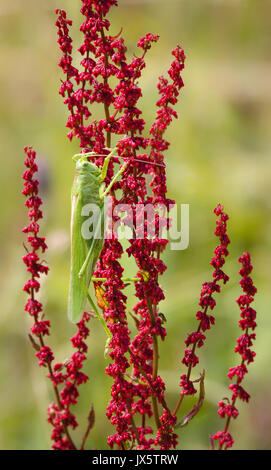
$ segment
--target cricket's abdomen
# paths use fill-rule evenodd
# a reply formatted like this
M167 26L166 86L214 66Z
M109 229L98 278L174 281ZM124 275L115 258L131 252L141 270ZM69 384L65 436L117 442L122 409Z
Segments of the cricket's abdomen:
M76 195L73 195L72 200L71 234L71 262L70 279L68 303L68 315L70 320L75 323L80 321L84 309L85 301L85 294L82 287L81 280L77 277L86 257L87 251L86 243L84 241L81 236L81 227L79 214L81 205L80 196ZM82 279L85 284L87 282L84 275Z

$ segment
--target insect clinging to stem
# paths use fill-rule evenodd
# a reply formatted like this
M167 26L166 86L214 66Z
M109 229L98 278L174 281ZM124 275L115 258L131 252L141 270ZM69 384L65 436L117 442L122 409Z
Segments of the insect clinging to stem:
M73 159L76 161L76 172L72 190L71 234L71 266L68 305L68 315L70 320L75 323L79 322L83 313L86 300L87 299L103 326L108 336L112 336L102 316L99 312L88 291L91 280L96 281L104 279L92 278L94 271L104 243L103 235L105 222L105 215L104 198L110 191L114 183L125 170L130 161L125 161L106 188L104 182L111 157L114 155L115 149L112 150L105 158L101 169L87 158L98 155L93 152L74 155ZM93 222L92 233L90 237L83 237L82 230L82 225L84 221L84 216L88 215L84 210L89 204L94 205L98 208L98 218ZM123 280L133 282L140 281L139 277ZM150 162L141 160L137 160L147 164L153 164ZM163 166L157 163L152 162L156 165Z

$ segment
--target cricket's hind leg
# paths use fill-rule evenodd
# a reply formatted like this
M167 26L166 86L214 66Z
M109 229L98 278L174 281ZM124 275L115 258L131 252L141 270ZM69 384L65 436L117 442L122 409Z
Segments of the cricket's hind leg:
M141 278L137 277L133 278L122 278L120 279L124 282L137 282L141 281ZM94 282L103 282L107 281L107 278L101 278L95 277L91 277L91 281Z

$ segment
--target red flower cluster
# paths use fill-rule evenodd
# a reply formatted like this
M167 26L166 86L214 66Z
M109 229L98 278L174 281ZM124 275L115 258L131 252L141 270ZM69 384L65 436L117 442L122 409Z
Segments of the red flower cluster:
M251 348L256 337L255 333L251 333L250 330L254 330L256 326L256 311L249 305L254 301L254 297L257 291L256 287L253 284L252 278L249 276L253 268L251 264L250 253L245 253L238 259L242 266L239 272L241 276L240 284L243 290L244 294L239 296L237 302L241 311L241 318L239 321L239 326L244 333L237 339L237 344L234 351L241 356L241 361L240 365L233 367L229 369L228 377L232 380L235 375L237 382L229 384L229 388L232 392L231 402L225 399L219 402L218 414L223 418L227 418L224 431L219 431L211 438L219 441L219 449L232 447L234 442L228 430L231 418L236 419L239 413L235 405L237 398L248 403L250 396L241 385L241 383L248 371L246 365L254 361L255 353Z
M27 271L31 274L31 279L27 281L23 290L32 296L28 301L25 309L34 317L41 312L42 306L39 302L35 301L33 297L33 293L38 291L40 287L38 280L40 277L40 273L47 274L49 268L45 265L41 263L37 252L41 248L43 253L47 248L44 237L38 237L39 227L38 221L43 217L40 207L42 205L42 201L38 195L38 189L39 181L33 178L38 169L36 162L35 163L36 154L31 147L25 147L25 152L27 156L25 162L26 170L23 175L25 189L21 193L27 197L25 204L29 211L28 214L30 221L29 225L23 228L23 232L27 234L27 240L31 247L31 252L29 252L22 258L27 267Z
M34 323L31 330L36 337L41 338L49 333L50 321L41 320L42 309L42 305L39 301L35 299L35 293L39 291L40 287L39 279L41 274L47 274L49 269L46 265L41 262L37 252L41 249L43 254L47 248L45 238L39 236L39 221L43 216L41 209L42 201L38 194L39 192L38 188L39 182L34 176L38 169L36 162L36 154L31 147L25 147L26 158L25 161L26 170L23 175L25 189L21 193L27 197L25 205L28 209L28 217L30 221L29 225L23 228L23 232L27 234L27 241L31 250L23 257L23 262L27 265L27 270L31 275L30 279L26 282L23 290L30 296L27 301L25 309L34 319ZM49 347L42 346L37 355L40 365L50 364L53 359L53 354Z
M160 419L161 425L158 430L155 442L155 445L159 446L163 450L168 450L172 448L176 448L178 441L178 435L174 432L174 428L177 422L177 417L172 415L169 410L164 410L164 412Z
M25 147L26 158L25 162L26 170L23 175L25 189L21 192L27 197L25 205L29 210L28 215L30 222L22 231L27 234L27 241L31 250L22 258L31 277L25 284L24 289L30 296L24 309L30 314L34 321L31 332L37 338L38 342L30 335L31 342L34 348L41 367L47 367L49 377L55 392L56 402L52 403L48 409L49 421L54 427L52 434L53 449L74 449L75 447L69 433L69 427L73 428L77 426L76 418L70 411L70 406L77 403L78 393L77 386L87 381L88 377L81 372L82 364L86 357L87 346L84 341L88 335L89 331L85 323L89 320L89 316L85 313L81 321L77 324L78 332L71 340L73 345L77 350L65 364L58 363L53 366L54 356L50 347L45 344L44 337L49 334L50 322L44 319L42 303L35 298L35 294L40 290L39 280L41 274L48 274L48 267L41 262L37 252L41 249L43 253L47 248L44 237L39 237L39 226L38 222L42 217L41 205L43 201L39 198L38 191L39 182L34 176L38 169L36 162L36 154L31 147ZM60 384L64 384L60 393L58 388ZM61 372L65 368L65 373Z
M95 163L101 166L110 146L113 134L118 135L117 156L130 161L121 180L115 183L111 192L113 210L116 203L131 204L134 210L132 224L136 218L135 205L141 203L143 207L149 203L155 204L172 202L166 198L166 179L163 152L170 144L163 139L163 135L176 113L171 106L176 104L183 83L180 74L184 66L185 55L179 46L173 51L174 59L168 72L169 78L159 77L158 89L160 94L156 119L150 131L150 139L142 136L145 125L138 102L142 94L138 81L145 66L145 54L160 37L149 33L138 41L137 46L143 50L142 55L134 58L129 62L126 57L126 47L120 32L116 37L109 34L110 23L106 16L114 1L82 0L81 11L85 19L80 29L84 36L83 42L79 49L82 58L80 71L72 65L72 40L69 34L70 21L63 10L57 10L58 17L57 22L60 48L63 54L59 64L67 78L60 87L60 94L64 97L70 113L67 124L70 140L75 136L79 138L81 148L96 152ZM131 239L127 254L134 257L137 264L139 281L136 285L137 304L134 308L136 325L139 330L134 339L130 339L125 307L126 298L122 291L125 287L121 279L123 270L119 261L124 250L116 239L106 240L94 275L108 279L103 285L106 289L105 296L109 308L105 309L105 317L112 335L109 355L112 361L105 371L113 378L112 397L107 410L107 416L116 427L116 433L108 438L108 446L123 449L135 442L138 448L149 449L154 443L169 448L176 445L176 438L172 430L175 417L165 416L160 419L158 411L158 402L165 408L164 396L165 384L157 374L158 356L158 337L165 338L166 333L159 315L158 303L165 298L157 279L167 269L160 256L168 241L159 238L158 226L163 220L157 216L154 222L157 237L152 240ZM154 414L159 433L156 440L145 438L153 430L148 426L135 426L134 415L141 414L143 423ZM105 118L98 121L91 117L90 107L91 103L102 103L104 110ZM118 158L111 158L106 183L110 181L113 175L114 164L118 162ZM147 174L152 174L152 194L148 194L146 179ZM132 380L127 380L127 371L132 366ZM119 200L114 196L117 189L123 190ZM163 224L169 224L168 218L164 217Z
M204 334L215 322L214 316L207 313L208 309L213 310L216 304L213 294L221 292L219 282L221 281L225 284L230 279L228 277L221 268L222 268L229 253L227 248L230 242L227 232L227 225L228 215L223 211L223 207L219 204L214 211L215 215L220 218L216 222L216 226L215 235L219 238L220 243L214 251L215 256L212 258L210 263L214 269L212 282L203 282L199 304L202 309L197 312L196 316L199 321L199 325L197 330L189 334L185 342L187 348L182 362L188 369L187 374L182 374L180 383L181 391L181 395L192 395L196 393L193 381L190 380L191 370L198 364L199 359L195 352L196 348L202 347L206 338Z

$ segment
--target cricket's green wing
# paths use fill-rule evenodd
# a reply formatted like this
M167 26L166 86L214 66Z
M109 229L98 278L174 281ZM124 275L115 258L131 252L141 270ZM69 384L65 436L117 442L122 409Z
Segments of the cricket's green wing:
M97 166L82 158L77 160L75 178L72 190L71 240L71 268L68 307L68 315L71 321L76 323L80 321L84 310L86 296L86 291L89 287L91 277L96 266L103 244L104 220L104 203L99 194L101 179L101 172ZM98 221L94 218L90 227L90 238L84 238L81 233L82 225L86 218L82 214L82 210L88 204L92 204L99 208L99 212ZM83 275L79 278L79 272ZM99 231L101 238L98 236Z
M82 199L81 194L73 194L72 197L71 231L71 266L70 279L68 303L68 315L70 320L75 323L80 321L85 305L86 295L82 286L82 280L88 288L91 275L87 269L81 279L77 276L86 258L88 249L86 242L83 238L81 232L81 228L82 218L81 214L82 206Z
M82 283L89 289L90 280L96 265L104 243L103 237L99 238L94 237L85 241L82 236L81 229L83 220L84 220L81 214L85 200L81 193L77 194L73 194L72 199L71 233L71 267L68 306L68 315L70 320L75 323L79 322L82 316L85 307L86 299L86 293ZM90 250L91 250L91 254L89 262L81 278L78 275L85 261ZM101 233L103 234L104 227L103 212L103 206L101 212L101 219L97 221L97 225L101 224ZM95 229L90 225L90 231L95 233Z

